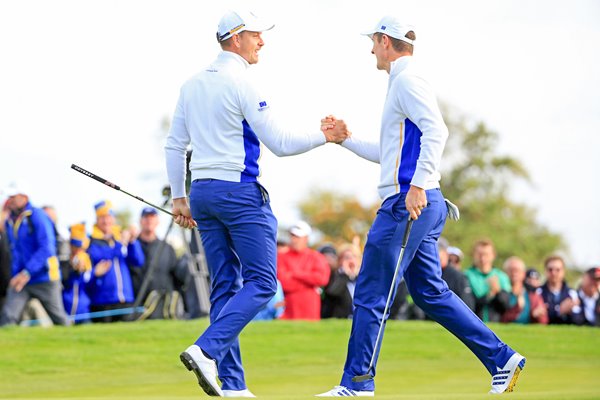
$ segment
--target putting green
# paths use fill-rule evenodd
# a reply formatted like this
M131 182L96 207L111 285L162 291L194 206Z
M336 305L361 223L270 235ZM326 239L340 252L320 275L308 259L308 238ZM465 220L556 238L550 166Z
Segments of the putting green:
M180 364L179 353L192 343L207 325L206 319L191 321L148 321L140 323L97 324L67 328L9 328L0 330L0 398L23 399L70 399L119 398L142 399L188 399L207 398L198 386L195 377ZM315 394L328 390L340 381L351 321L341 320L328 320L314 323L279 321L251 323L243 333L241 341L247 381L250 389L262 399L310 399ZM390 321L386 329L377 375L377 399L489 399L489 375L474 356L455 338L438 325L430 322ZM527 357L527 364L514 393L506 395L513 399L600 399L600 329L579 327L498 325L491 324L492 328L501 338Z

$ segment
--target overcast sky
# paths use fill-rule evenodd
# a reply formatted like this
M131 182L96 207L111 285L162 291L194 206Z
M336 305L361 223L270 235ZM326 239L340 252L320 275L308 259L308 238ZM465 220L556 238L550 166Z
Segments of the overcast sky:
M215 58L220 49L214 38L219 18L227 10L241 5L273 20L277 27L263 35L266 44L252 72L281 123L300 130L317 130L321 116L331 113L345 119L356 136L377 137L388 74L376 70L369 39L359 35L385 14L392 14L416 25L415 56L440 99L474 121L481 120L501 136L498 152L520 159L532 175L533 187L518 186L513 197L537 209L539 221L565 237L571 249L569 260L585 267L600 263L600 2L594 0L552 1L503 0L499 1L456 0L351 2L347 1L224 1L220 2L151 0L85 1L1 0L0 5L0 186L17 179L29 183L32 203L52 204L57 207L63 233L67 225L83 220L94 223L93 204L107 197L120 209L128 208L137 216L143 205L69 169L73 162L150 201L162 203L162 187L168 183L164 166L162 121L172 115L181 84ZM326 145L302 156L278 159L265 149L261 160L262 182L271 193L272 206L282 225L291 225L297 216L296 205L314 186L356 195L364 202L377 201L378 166L358 158L336 145Z

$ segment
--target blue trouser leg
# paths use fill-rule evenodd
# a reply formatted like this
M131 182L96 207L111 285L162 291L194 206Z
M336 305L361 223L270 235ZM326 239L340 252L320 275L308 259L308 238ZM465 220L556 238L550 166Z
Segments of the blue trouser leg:
M223 389L232 390L240 390L246 388L240 354L238 337L243 328L272 297L276 291L276 238L277 222L257 183L237 183L212 180L193 182L190 198L192 213L202 234L202 238L212 279L211 306L211 324L195 343L218 362L219 376L223 383Z
M441 270L438 259L436 238L426 237L421 244L413 260L404 275L410 293L415 303L430 317L443 326L465 344L478 358L492 375L497 371L496 366L503 366L514 352L510 347L503 343L471 310L455 293L448 289L446 282L441 279Z
M220 224L218 220L211 221L212 229L201 233L204 248L210 248L211 252L205 251L211 277L210 316L211 324L215 321L225 305L242 287L241 266L237 257L232 250L232 243L225 227L218 228ZM228 351L218 363L218 374L225 390L244 390L246 386L239 345L237 338ZM214 279L217 277L228 277L228 279Z
M352 382L352 377L366 374L374 350L378 358L379 349L374 349L375 342L401 246L402 238L409 215L405 207L405 195L396 195L387 199L382 205L370 230L365 248L361 270L357 280L354 297L355 310L344 373L342 377L341 384L354 390L374 390L374 381ZM422 293L426 300L413 298L417 304L429 302L424 310L427 312L440 306L444 311L431 316L462 340L480 358L486 367L499 361L505 363L513 352L482 323L474 321L475 315L465 311L466 306L454 295L448 291L447 286L442 280L436 241L442 231L446 216L446 207L441 192L437 190L427 190L428 204L417 221L413 225L400 268L399 275L407 277L407 283L418 298ZM437 289L442 294L438 297L426 296ZM408 280L421 273L418 279ZM440 301L450 301L443 306ZM397 278L395 291L400 279ZM477 335L484 335L482 339ZM379 343L381 347L382 337Z

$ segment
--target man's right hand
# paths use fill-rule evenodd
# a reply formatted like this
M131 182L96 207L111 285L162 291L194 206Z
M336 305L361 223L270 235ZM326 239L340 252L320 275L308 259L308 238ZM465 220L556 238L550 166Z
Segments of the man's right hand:
M9 286L13 288L17 292L21 292L22 290L30 280L30 276L28 272L26 271L21 271L21 272L15 275L10 281Z
M173 199L173 207L174 221L180 226L184 228L189 229L196 227L198 225L192 217L190 209L185 196L181 198Z
M347 130L347 127L344 121L336 119L334 116L330 115L321 120L321 130L325 136L327 142L332 142L337 144L341 144L345 140L351 136L351 132Z

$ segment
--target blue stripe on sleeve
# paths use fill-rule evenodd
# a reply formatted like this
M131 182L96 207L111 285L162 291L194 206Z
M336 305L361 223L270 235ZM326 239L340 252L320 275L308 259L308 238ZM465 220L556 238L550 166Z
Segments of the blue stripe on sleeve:
M410 188L410 182L411 182L416 169L416 165L420 154L420 139L422 134L418 127L411 121L407 118L405 122L404 142L402 147L401 160L398 172L398 181L402 193L406 193Z
M243 128L243 132L245 156L244 162L245 168L241 175L241 182L255 182L259 173L258 159L260 155L260 143L257 136L249 125L246 120L242 120Z

